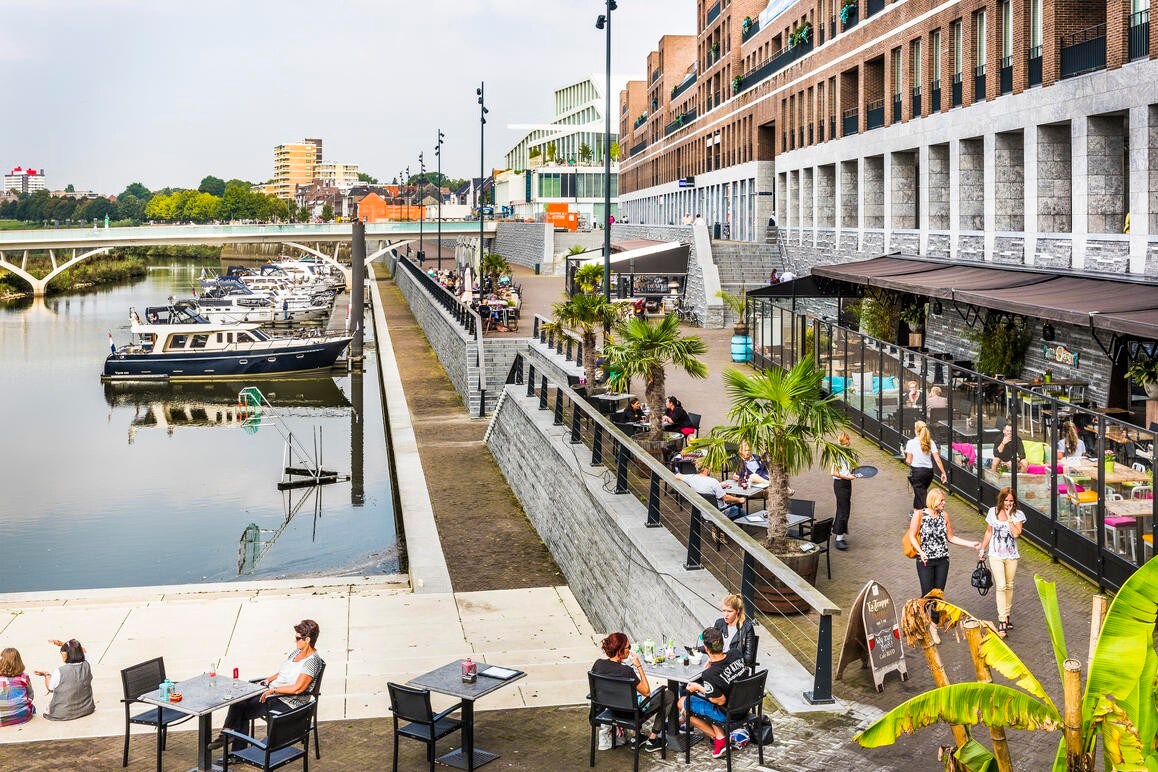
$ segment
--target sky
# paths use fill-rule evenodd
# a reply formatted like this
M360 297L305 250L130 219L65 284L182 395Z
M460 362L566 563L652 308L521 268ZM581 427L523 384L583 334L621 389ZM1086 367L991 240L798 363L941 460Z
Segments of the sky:
M45 167L49 189L75 188L115 194L136 180L151 188L197 186L204 175L262 181L271 178L273 146L310 137L323 138L325 160L350 163L386 181L408 166L416 174L420 150L432 171L437 129L445 133L443 173L456 178L479 173L479 123L475 89L485 80L487 107L486 166L502 166L505 153L523 136L507 124L548 123L553 114L553 89L604 71L604 34L593 26L604 7L602 0L331 0L324 2L253 0L0 0L0 167ZM619 0L613 23L613 75L643 79L647 56L663 34L695 34L695 3L691 0Z

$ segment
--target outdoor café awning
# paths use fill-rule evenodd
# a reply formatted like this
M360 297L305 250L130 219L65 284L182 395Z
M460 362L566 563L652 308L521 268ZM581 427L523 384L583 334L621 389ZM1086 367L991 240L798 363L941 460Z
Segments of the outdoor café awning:
M952 263L900 256L891 256L814 268L813 275L825 280L902 292L1057 322L1092 327L1109 332L1146 338L1158 338L1158 282L1117 280L1111 277L1086 276L971 264ZM830 292L830 296L839 296L839 292Z
M666 242L637 239L624 241L613 242L610 260L613 269L620 273L629 273L671 276L687 274L688 268L689 246L680 242ZM592 264L603 265L602 255L582 260L583 265Z

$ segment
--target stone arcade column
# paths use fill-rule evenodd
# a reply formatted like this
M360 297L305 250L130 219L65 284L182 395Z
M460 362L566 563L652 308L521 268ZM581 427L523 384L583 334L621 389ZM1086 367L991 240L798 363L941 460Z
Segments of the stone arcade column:
M928 256L929 230L929 188L930 152L928 144L922 143L918 149L918 176L917 185L919 244L919 255Z
M948 156L949 168L948 180L949 199L948 218L949 240L949 255L951 260L956 260L958 256L960 231L959 219L960 205L960 164L961 142L958 138L950 139Z
M994 191L993 211L990 230L995 232L991 259L996 262L1018 264L1024 264L1025 198L1025 155L1022 131L1012 131L994 135L993 187Z
M894 193L893 188L893 174L892 153L887 152L882 156L881 167L881 226L882 230L881 241L881 252L886 254L893 250L892 243L893 224L892 219ZM886 111L891 111L891 106L886 99ZM889 60L890 56L886 54L885 61Z
M814 167L805 167L800 171L802 180L801 187L802 191L801 200L803 230L802 235L802 243L810 247L815 247L815 200Z
M1071 236L1072 252L1070 269L1080 272L1085 266L1086 249L1088 229L1089 198L1088 193L1088 151L1089 131L1086 117L1078 116L1070 123L1071 139L1071 183L1072 199Z
M866 202L865 191L866 169L866 157L860 156L857 160L857 182L856 186L857 198L857 251L864 251L866 219L865 206Z
M926 168L927 206L922 208L923 215L927 221L927 255L944 258L950 257L954 252L954 240L950 234L952 227L951 193L953 176L951 172L950 146L947 142L927 146L928 160Z
M991 133L986 133L983 137L983 178L982 191L983 199L982 203L983 231L983 259L988 262L994 260L994 251L996 232L996 136ZM992 76L987 73L987 85Z
M1151 231L1151 219L1154 213L1152 198L1158 195L1158 191L1151 184L1151 166L1154 162L1152 155L1154 150L1151 146L1151 125L1156 109L1148 105L1132 107L1129 114L1129 197L1128 208L1131 219L1129 239L1129 272L1135 274L1145 273L1148 241Z
M1023 132L1023 160L1024 164L1023 193L1023 261L1025 265L1034 265L1036 261L1038 209L1038 127L1030 123Z
M860 189L859 178L861 159L840 161L838 173L840 181L840 206L838 214L841 233L838 247L842 253L853 253L859 249L860 231L860 213L863 193Z
M1071 139L1071 129L1069 124L1037 126L1037 196L1036 241L1033 264L1049 268L1069 269L1073 263L1072 221L1073 217L1073 183Z

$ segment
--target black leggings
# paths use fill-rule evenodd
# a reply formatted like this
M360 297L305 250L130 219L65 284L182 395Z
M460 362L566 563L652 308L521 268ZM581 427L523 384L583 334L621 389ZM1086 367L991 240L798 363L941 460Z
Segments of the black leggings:
M926 501L929 487L932 482L934 477L934 473L932 467L912 467L909 478L914 493L913 500L913 509L917 510L926 508Z
M926 595L933 589L945 590L949 568L949 557L944 557L931 559L925 563L918 557L915 562L922 597Z
M267 715L269 711L286 712L292 710L292 706L288 705L278 697L270 696L263 703L260 699L261 695L257 694L246 700L230 705L222 728L248 734L249 729L248 725L251 720ZM233 739L232 744L233 750L240 750L244 743Z
M846 534L851 508L852 481L833 477L833 485L836 502L836 512L832 531L834 535L842 536Z

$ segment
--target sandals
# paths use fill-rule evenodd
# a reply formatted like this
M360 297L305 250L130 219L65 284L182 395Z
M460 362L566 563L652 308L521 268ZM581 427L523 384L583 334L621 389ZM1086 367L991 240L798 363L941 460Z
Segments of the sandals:
M1005 638L1007 635L1007 631L1009 627L1008 622L1004 621L999 621L997 627L997 633L1001 638Z

